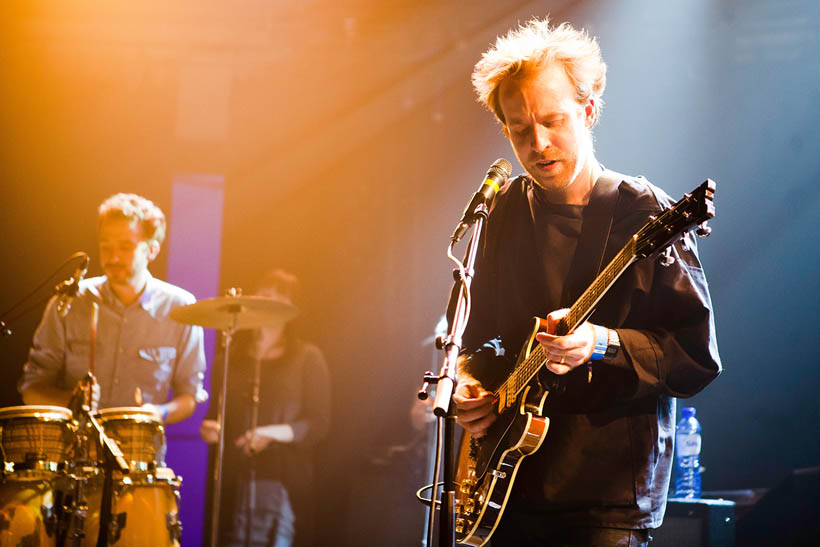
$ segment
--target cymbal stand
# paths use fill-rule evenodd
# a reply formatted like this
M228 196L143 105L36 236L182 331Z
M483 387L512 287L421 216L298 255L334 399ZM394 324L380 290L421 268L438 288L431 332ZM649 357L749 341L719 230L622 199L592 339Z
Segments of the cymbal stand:
M212 479L213 488L211 522L210 547L218 546L218 539L220 516L221 488L222 480L222 468L224 456L225 418L226 401L230 347L232 338L237 329L237 317L241 310L241 306L237 304L229 310L232 317L231 325L222 331L224 343L224 355L222 381L219 399L217 420L218 426L218 439Z

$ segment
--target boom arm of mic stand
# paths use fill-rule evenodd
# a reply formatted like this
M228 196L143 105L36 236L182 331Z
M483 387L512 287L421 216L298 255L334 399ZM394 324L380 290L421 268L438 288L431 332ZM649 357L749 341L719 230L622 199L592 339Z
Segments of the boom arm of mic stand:
M486 205L482 204L477 208L472 236L463 263L462 274L456 282L459 288L451 292L451 298L457 294L449 332L445 344L446 355L438 380L433 410L440 420L444 420L442 453L443 465L443 485L441 493L438 547L455 546L455 451L454 447L455 411L452 401L452 396L457 384L457 361L462 343L462 335L469 321L468 294L471 286L475 262L488 214ZM433 476L434 494L438 476ZM435 504L431 502L431 520ZM432 534L432 524L428 533ZM432 494L431 501L436 497Z
M451 297L457 298L454 306L448 303L448 310L454 308L453 316L450 322L450 329L445 342L445 357L438 383L433 409L436 416L441 417L447 416L453 392L457 384L457 360L462 344L462 335L467 325L469 317L465 312L467 308L467 294L471 286L477 253L484 229L487 216L487 206L481 205L477 210L473 233L463 262L465 275L464 279L457 279Z

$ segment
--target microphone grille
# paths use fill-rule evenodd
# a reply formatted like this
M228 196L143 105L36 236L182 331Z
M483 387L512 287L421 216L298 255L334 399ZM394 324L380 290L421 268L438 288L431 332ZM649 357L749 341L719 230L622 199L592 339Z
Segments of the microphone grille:
M505 181L511 174L512 172L512 164L507 160L503 158L498 158L492 165L490 169L502 175Z

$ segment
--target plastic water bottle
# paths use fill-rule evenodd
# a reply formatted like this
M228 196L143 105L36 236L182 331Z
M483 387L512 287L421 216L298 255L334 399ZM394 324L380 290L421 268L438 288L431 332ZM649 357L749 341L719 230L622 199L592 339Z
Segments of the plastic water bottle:
M674 496L680 498L698 499L701 497L700 454L702 441L701 436L701 425L695 416L697 410L693 407L683 407L682 416L676 427L676 468Z

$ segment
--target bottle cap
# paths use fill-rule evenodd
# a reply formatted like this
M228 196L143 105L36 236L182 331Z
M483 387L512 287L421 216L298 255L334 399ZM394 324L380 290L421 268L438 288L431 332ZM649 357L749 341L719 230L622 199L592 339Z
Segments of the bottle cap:
M695 407L684 407L680 410L683 418L688 418L695 417L696 413L696 411Z

